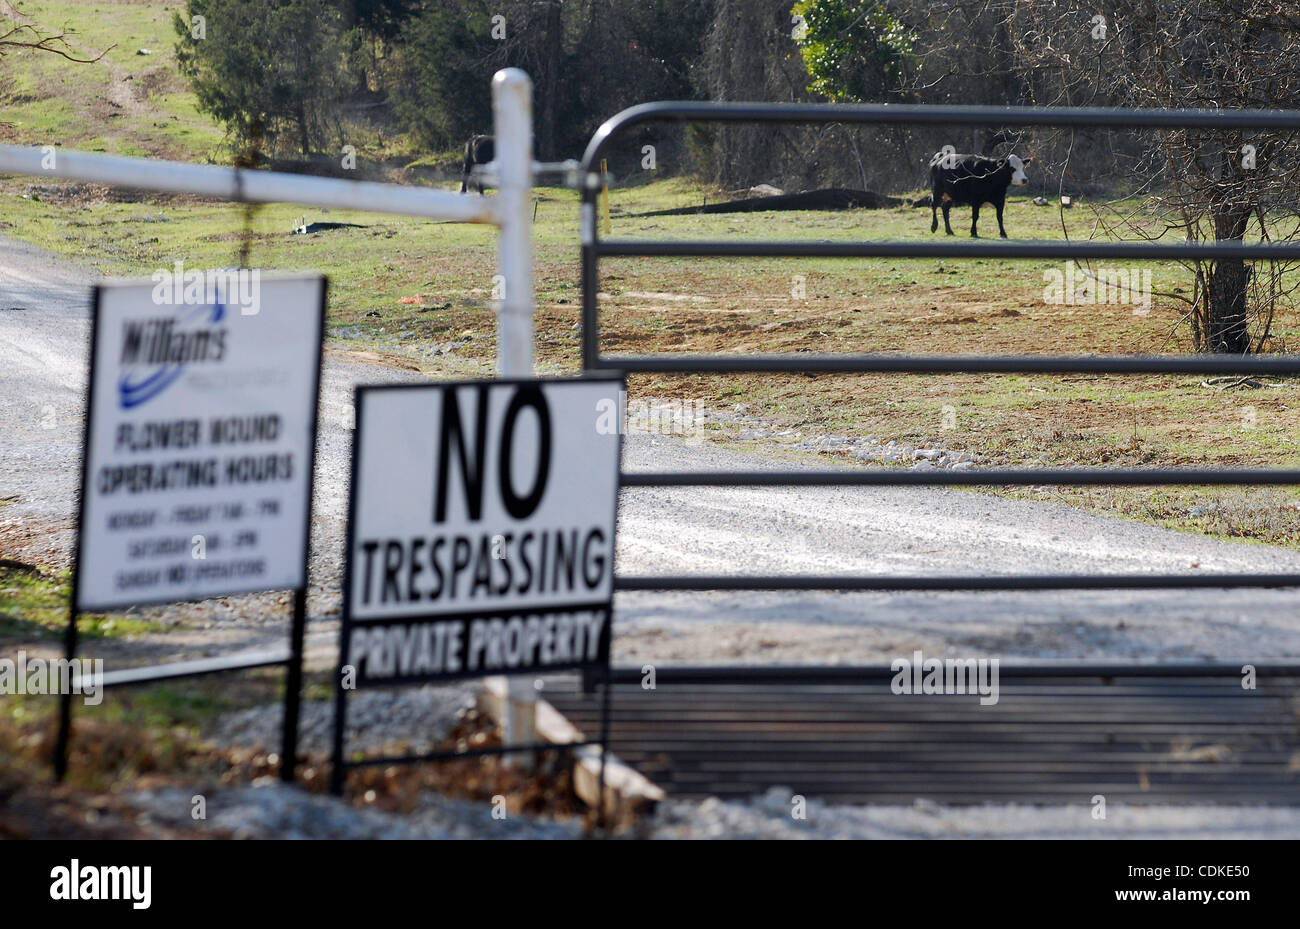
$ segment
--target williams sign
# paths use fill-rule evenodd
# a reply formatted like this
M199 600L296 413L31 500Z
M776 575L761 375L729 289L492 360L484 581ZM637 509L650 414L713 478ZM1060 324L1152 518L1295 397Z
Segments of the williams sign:
M137 604L194 599L252 591L301 587L304 583L325 286L323 277L262 278L259 313L247 314L219 287L205 303L160 304L150 283L101 285L96 291L82 488L76 602L78 610L103 610Z

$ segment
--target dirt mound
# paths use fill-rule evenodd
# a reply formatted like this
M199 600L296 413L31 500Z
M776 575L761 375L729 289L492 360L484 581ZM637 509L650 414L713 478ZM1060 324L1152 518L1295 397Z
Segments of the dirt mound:
M838 210L859 208L874 209L901 206L904 201L898 198L886 196L872 191L843 188L830 188L775 196L758 196L733 201L656 211L629 215L643 217L723 213L738 213L783 210Z

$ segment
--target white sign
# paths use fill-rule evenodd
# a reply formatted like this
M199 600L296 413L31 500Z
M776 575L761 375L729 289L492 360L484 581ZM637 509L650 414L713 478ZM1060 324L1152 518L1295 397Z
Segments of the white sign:
M302 586L304 582L325 290L323 277L248 276L242 271L195 274L193 286L173 287L155 283L103 285L96 290L81 504L76 603L84 611Z
M622 378L467 382L358 388L342 651L362 684L602 664L607 661L620 452L619 405Z

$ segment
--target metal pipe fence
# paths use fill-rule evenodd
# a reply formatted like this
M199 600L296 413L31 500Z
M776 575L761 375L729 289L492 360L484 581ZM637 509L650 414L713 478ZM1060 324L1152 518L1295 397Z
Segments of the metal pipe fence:
M1141 129L1300 130L1300 110L1256 111L794 104L691 102L656 102L628 108L603 123L591 139L582 162L582 353L584 369L591 372L706 374L746 373L787 374L1081 374L1300 375L1300 355L1093 355L731 354L603 354L600 349L599 264L606 257L980 258L985 259L1300 260L1300 244L1256 242L955 242L600 239L596 219L600 164L621 134L650 122L834 123L951 126L1096 127ZM1280 468L1036 468L999 468L925 472L890 469L778 470L755 472L624 472L622 486L1048 486L1300 485L1300 470ZM1153 574L941 576L620 576L615 583L619 590L1018 590L1300 586L1300 574Z

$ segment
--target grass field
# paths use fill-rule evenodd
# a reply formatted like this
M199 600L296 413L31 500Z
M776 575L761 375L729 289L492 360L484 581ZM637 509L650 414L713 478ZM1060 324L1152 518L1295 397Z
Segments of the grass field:
M224 159L224 131L197 110L195 96L178 73L173 48L176 40L171 15L185 4L97 0L73 3L66 0L0 0L0 11L16 22L33 22L45 33L66 33L72 52L89 59L104 54L96 63L79 64L51 54L15 50L0 60L0 141L56 146L129 155L152 155L199 161Z
M834 351L1134 353L1187 351L1190 340L1178 301L1157 295L1145 316L1128 303L1066 304L1045 301L1045 273L1065 270L1061 263L998 259L995 216L986 209L981 222L991 256L974 260L613 259L602 262L602 346L609 352L692 351L764 352ZM745 405L781 430L875 436L917 447L936 444L999 464L1295 466L1300 412L1294 382L1258 389L1214 390L1193 377L955 376L636 377L633 395L696 399L709 411ZM488 304L496 245L491 228L342 211L326 214L288 204L258 208L250 224L253 265L268 269L325 271L331 278L330 327L333 346L377 352L441 376L480 374L493 369L495 320ZM78 66L50 56L10 55L0 66L6 103L0 124L5 139L203 160L224 160L221 130L200 114L174 67L169 3L23 1L15 9L51 27L75 23L79 45L110 50L104 63ZM244 224L242 207L16 178L0 183L0 231L76 259L107 275L145 275L183 260L188 267L230 266L235 261ZM720 198L686 179L648 175L612 190L614 236L652 237L933 240L928 209L646 217L633 214ZM1288 490L1029 488L1013 491L1208 533L1300 546L1295 494ZM579 307L576 197L563 189L538 189L536 354L543 373L572 372L578 366ZM1065 213L1018 196L1008 204L1006 225L1015 238L1080 239L1095 235L1090 203ZM1190 273L1174 263L1131 264L1125 270L1148 268L1157 293L1190 293ZM303 216L358 225L300 237L289 232ZM1300 342L1300 318L1276 319L1272 350ZM125 108L112 105L129 73L135 86ZM964 236L970 212L957 209L953 226ZM714 438L735 444L737 435L716 429Z
M61 641L67 620L70 597L70 581L67 571L37 570L0 561L0 639L42 640ZM137 617L120 615L83 614L77 623L80 635L91 638L120 638L159 630L159 624Z

